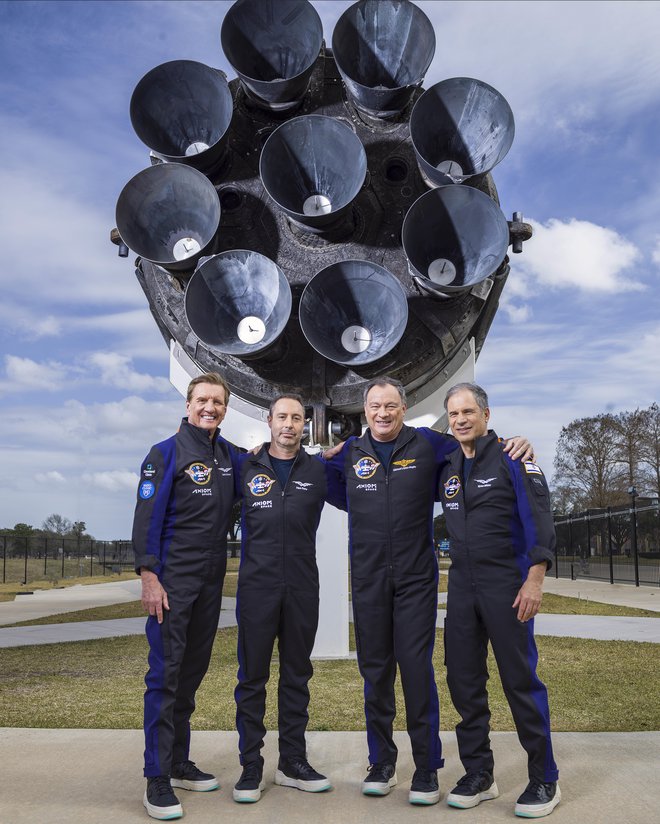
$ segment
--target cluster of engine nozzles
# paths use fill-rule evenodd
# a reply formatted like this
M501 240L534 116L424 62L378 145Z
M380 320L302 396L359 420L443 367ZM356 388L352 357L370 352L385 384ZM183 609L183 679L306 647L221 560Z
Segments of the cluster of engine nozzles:
M137 174L122 190L116 207L117 226L123 242L139 256L170 271L193 273L186 287L185 308L190 328L203 342L222 353L242 358L258 357L278 340L289 319L292 301L288 279L275 262L253 250L232 250L212 255L220 227L221 205L217 190L206 175L220 175L233 113L233 100L224 73L199 63L182 59L157 66L137 83L129 109L135 131L158 162ZM411 274L428 284L427 293L447 296L470 288L494 272L503 261L509 241L509 226L495 201L476 189L457 184L493 168L507 154L514 136L513 114L505 99L488 84L469 78L454 78L435 84L418 98L410 116L410 136L421 174L431 189L413 203L403 221L401 241ZM287 119L268 136L260 155L259 172L262 185L275 206L303 231L324 234L344 220L365 182L368 161L361 140L346 122L312 113ZM421 84L435 51L435 35L429 19L410 0L361 0L344 11L334 30L331 47L350 105L367 116L387 121L400 116ZM328 266L312 276L301 295L299 321L309 344L327 359L346 365L368 364L386 355L400 340L407 324L407 296L398 278L372 261L352 259ZM226 14L221 31L222 48L251 104L277 113L295 109L303 99L322 45L322 24L309 0L237 0Z

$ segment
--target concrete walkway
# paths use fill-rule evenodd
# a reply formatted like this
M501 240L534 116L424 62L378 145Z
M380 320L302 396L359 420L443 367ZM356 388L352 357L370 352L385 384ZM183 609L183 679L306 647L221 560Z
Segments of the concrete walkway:
M660 587L646 586L637 587L632 584L613 584L603 581L597 581L581 578L574 580L554 577L551 572L544 580L544 592L603 603L632 607L660 612Z
M130 602L140 598L141 590L141 581L136 575L134 578L106 583L53 588L16 596L14 601L0 602L0 626L30 620L35 620L52 615L78 610Z
M18 601L0 604L0 625L86 608L136 600L140 593L140 580L134 580L35 592L33 596L21 596ZM535 619L535 633L540 636L576 637L603 640L627 640L660 643L660 618L651 618L542 614ZM0 648L87 640L143 634L145 619L141 617L98 621L0 628ZM657 589L650 587L638 587L580 580L575 581L548 577L544 591L583 599L659 611L660 605ZM218 627L235 626L235 598L225 597ZM446 613L438 609L438 626L442 627ZM439 604L446 600L444 592L439 594Z
M267 733L265 750L267 787L259 804L239 805L232 801L231 790L240 773L237 754L237 735L232 732L193 732L192 756L202 768L214 772L223 786L213 794L178 791L185 813L184 820L200 824L286 824L401 824L442 821L457 824L512 823L514 802L526 784L526 757L514 733L492 733L500 797L471 810L459 811L446 807L445 796L462 774L454 733L442 733L446 767L439 772L442 800L433 808L412 807L406 800L413 767L406 733L395 733L400 755L397 769L399 784L386 799L362 797L359 788L367 766L365 733L359 732L312 732L308 734L309 761L332 779L334 790L320 794L308 794L272 784L276 761L276 734ZM147 824L150 820L141 804L145 783L141 775L143 740L141 730L68 730L0 729L4 757L0 761L0 823L14 824ZM647 824L658 821L658 806L651 790L657 782L657 766L660 755L660 733L554 733L555 756L559 765L562 801L551 816L553 824Z
M535 635L540 636L590 638L601 640L618 640L660 643L660 618L613 617L605 616L541 615L535 619ZM89 622L80 622L22 627L0 627L0 648L78 641L144 634L145 618L126 618ZM218 627L236 626L234 607L228 603L235 599L223 599L223 606ZM437 627L442 628L446 614L445 610L438 610Z

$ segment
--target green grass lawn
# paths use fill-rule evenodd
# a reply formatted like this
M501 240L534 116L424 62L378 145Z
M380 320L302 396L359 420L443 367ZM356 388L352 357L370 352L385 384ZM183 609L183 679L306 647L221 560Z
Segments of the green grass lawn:
M142 721L142 699L147 650L146 640L140 636L63 644L0 649L0 726L59 728L140 728ZM549 688L553 728L562 731L607 731L656 730L660 728L660 680L650 674L660 672L660 648L659 644L542 637L538 639L540 675ZM310 730L363 730L363 685L354 660L315 662L315 675L311 683ZM210 669L199 692L194 722L196 729L234 729L235 711L233 696L236 673L236 628L218 631ZM496 671L491 662L490 698L493 730L513 730L513 725ZM440 692L443 729L452 729L458 719L448 699L442 660L443 634L439 630L434 661ZM276 656L272 665L266 725L273 730L277 725L275 682L279 673ZM405 728L402 694L397 680L397 729Z

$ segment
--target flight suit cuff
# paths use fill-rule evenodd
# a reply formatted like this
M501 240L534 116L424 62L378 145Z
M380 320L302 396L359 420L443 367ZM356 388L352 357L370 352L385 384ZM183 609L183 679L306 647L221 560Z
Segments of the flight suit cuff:
M554 555L549 549L539 546L534 546L529 554L529 565L530 567L545 561L547 564L547 572L552 569L554 561Z
M147 554L138 556L136 554L134 567L137 575L139 576L143 567L157 574L159 574L161 570L161 564L159 559L154 555Z

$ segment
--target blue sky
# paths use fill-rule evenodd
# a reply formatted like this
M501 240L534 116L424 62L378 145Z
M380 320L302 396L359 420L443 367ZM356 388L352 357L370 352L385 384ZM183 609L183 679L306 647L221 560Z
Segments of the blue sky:
M0 334L0 527L23 521L38 526L52 511L86 523L97 539L129 536L139 464L150 444L174 432L184 403L168 382L168 351L149 313L129 259L120 259L109 242L117 197L126 181L149 164L148 152L132 130L127 109L134 86L150 68L173 59L194 59L233 73L220 49L220 25L230 2L84 2L0 2L0 133L4 137L0 176L0 228L5 252L1 269ZM535 236L513 260L504 298L477 366L477 379L490 392L494 426L500 434L525 433L535 442L539 462L550 474L559 429L576 417L644 406L660 399L660 177L658 173L660 117L660 3L654 2L596 2L418 2L435 25L438 46L424 86L448 77L469 75L494 85L508 99L517 121L513 149L493 173L506 216L519 209L534 226ZM329 43L334 23L349 2L314 0Z

